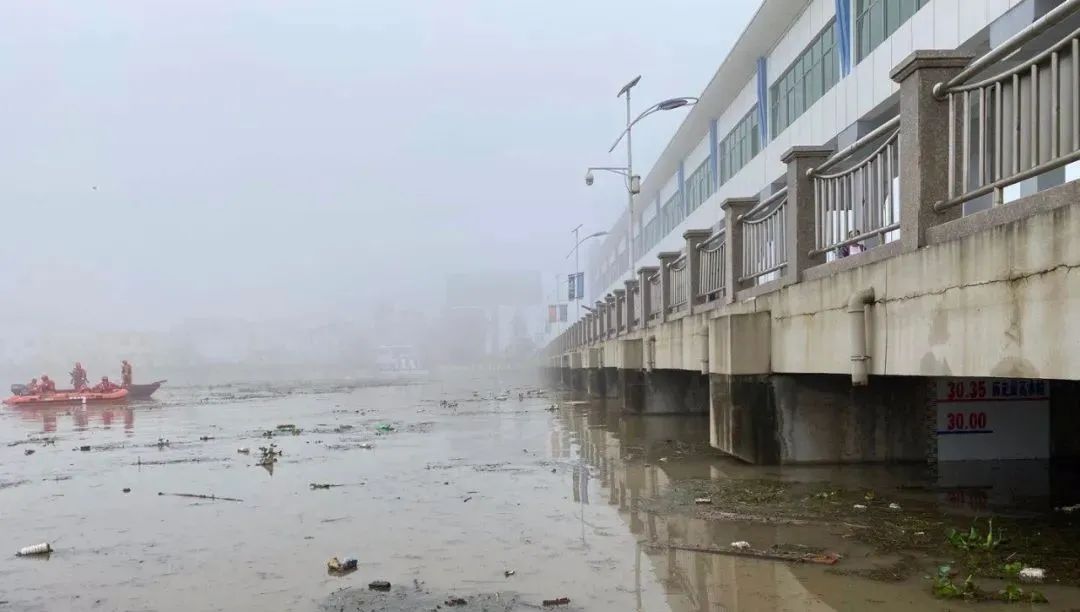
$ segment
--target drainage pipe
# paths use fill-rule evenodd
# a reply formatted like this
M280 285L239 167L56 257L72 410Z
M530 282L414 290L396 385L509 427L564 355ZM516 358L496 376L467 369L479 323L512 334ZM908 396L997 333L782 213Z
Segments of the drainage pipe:
M710 367L709 358L709 328L707 323L700 326L696 335L699 337L699 344L701 373L708 376Z
M654 370L655 366L655 348L656 340L655 336L649 336L645 345L646 371L650 372Z
M847 310L850 325L851 373L853 386L866 386L868 382L868 362L870 358L868 354L866 329L867 323L867 305L872 304L876 298L874 292L871 288L855 292L849 299Z

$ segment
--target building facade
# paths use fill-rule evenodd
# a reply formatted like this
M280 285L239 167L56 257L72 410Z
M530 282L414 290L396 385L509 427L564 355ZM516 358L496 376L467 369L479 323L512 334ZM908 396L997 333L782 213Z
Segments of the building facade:
M979 55L989 51L1061 3L1055 0L764 0L693 108L644 179L631 221L626 213L614 224L606 241L592 254L588 263L592 302L621 287L642 265L654 265L659 253L683 249L685 229L720 227L725 217L720 203L729 198L766 197L782 187L787 167L781 158L792 146L819 145L839 151L898 116L899 86L890 76L890 71L916 49L964 50ZM626 223L632 223L634 269L629 269ZM839 221L843 234L861 229L853 218ZM966 203L965 211L988 206L986 200ZM897 235L883 234L877 240L889 241Z

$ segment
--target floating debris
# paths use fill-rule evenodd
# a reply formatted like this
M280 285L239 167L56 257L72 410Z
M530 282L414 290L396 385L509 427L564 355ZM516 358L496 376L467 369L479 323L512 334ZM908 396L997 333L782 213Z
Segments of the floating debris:
M448 599L443 603L448 607L452 607L463 606L467 605L467 601L463 598L457 597L453 597Z
M369 583L369 589L377 591L389 591L391 588L391 583L387 581L383 580L377 580Z
M244 454L249 454L251 450L247 447L242 447L237 449L237 453Z
M211 436L208 436L204 435L199 438L200 441L209 441L215 439Z
M696 498L694 501L695 504L703 505L712 504L712 499L707 497L704 497L700 498Z
M200 499L215 501L225 501L242 502L242 499L227 497L223 497L211 495L180 493L174 493L158 492L158 496L173 496L189 498Z
M48 542L39 543L39 544L23 547L15 554L20 557L29 556L48 555L54 550Z
M1045 579L1046 572L1045 569L1032 567L1026 567L1021 569L1018 575L1021 581L1027 583L1042 583Z
M504 571L504 577L510 577L516 574L516 570L509 569Z
M898 504L894 502L889 504L888 508L893 511L898 511L902 510L901 506Z
M340 487L345 485L340 484L322 483L310 483L309 487L313 490L320 489L329 489L333 487Z
M127 487L126 487L122 489L122 492L126 494L131 492L131 488Z
M387 423L381 423L376 425L375 429L381 432L389 432L394 431L394 427Z
M32 449L25 449L24 451L24 455L28 456L34 454L36 450Z
M1072 513L1080 510L1080 504L1074 504L1076 505L1066 506L1056 508L1056 511L1067 513Z
M545 607L568 605L570 603L570 599L566 597L559 597L559 598L543 600L542 605Z
M87 452L91 450L91 446L89 445L81 445L78 450L83 452Z
M750 544L746 541L735 541L730 544L731 548L738 550L746 550L750 549Z
M358 561L354 558L347 558L343 561L339 561L338 557L332 557L327 563L328 572L335 574L342 574L351 572L357 570Z
M861 511L867 510L867 506L862 504L853 504L853 509Z

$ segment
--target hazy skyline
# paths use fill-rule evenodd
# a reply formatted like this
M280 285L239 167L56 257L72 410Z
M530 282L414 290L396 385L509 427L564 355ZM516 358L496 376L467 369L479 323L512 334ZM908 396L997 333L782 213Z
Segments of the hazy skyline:
M591 189L581 181L586 165L620 165L625 152L605 153L625 121L617 89L637 73L644 77L634 92L637 110L665 97L700 94L759 2L687 0L664 4L607 0L590 3L425 2L405 0L393 3L184 2L6 3L0 10L0 82L5 93L0 158L5 238L0 245L5 274L0 323L36 327L164 327L188 317L342 316L363 311L380 301L410 300L440 306L445 274L462 270L512 268L541 270L546 281L573 266L563 258L572 245L569 229L582 222L589 231L607 229L626 204L616 177L599 176ZM636 167L644 175L686 113L677 111L652 117L634 133Z

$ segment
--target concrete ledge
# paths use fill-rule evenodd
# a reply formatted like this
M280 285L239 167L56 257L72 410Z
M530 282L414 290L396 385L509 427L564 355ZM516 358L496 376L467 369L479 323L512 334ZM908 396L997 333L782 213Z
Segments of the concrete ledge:
M1034 215L1070 205L1080 201L1080 181L1073 181L1017 200L1010 203L994 207L927 229L926 233L928 245L939 244L955 240L998 226L1009 224Z
M803 281L815 280L827 277L843 271L870 264L899 255L902 251L901 241L895 241L882 245L861 253L822 264L808 269L803 272Z
M735 294L735 301L740 302L752 299L768 293L773 293L785 287L785 279L782 275L781 277L767 283L743 290L739 291Z

